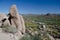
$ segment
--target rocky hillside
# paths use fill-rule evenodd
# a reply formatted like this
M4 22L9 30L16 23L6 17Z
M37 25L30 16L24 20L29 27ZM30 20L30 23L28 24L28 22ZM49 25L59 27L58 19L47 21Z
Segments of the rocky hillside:
M24 39L22 40L60 40L60 35L59 37L60 33L60 23L59 19L60 21L60 16L57 14L52 14L40 15L36 14L38 15L32 14L26 14L28 15L23 15L25 20L26 29L26 33L27 33L25 37L23 37ZM26 36L27 36L27 37L26 38Z
M37 13L37 15L33 14L21 15L20 16L16 7L16 5L12 5L9 11L8 15L2 14L0 14L0 40L60 40L60 15L54 14L38 15ZM22 18L22 16L23 16L23 17Z

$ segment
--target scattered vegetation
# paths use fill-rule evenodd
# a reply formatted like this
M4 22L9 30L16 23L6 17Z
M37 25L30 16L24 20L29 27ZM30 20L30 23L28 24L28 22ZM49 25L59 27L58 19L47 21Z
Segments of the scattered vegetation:
M49 34L55 38L56 40L56 38L60 38L60 16L55 14L48 14L44 15L23 15L24 17L26 29L26 33L24 37L19 40L51 40L47 34ZM13 27L8 25L4 25L0 27L4 28L2 29L6 31L5 32L15 33L17 31L16 27ZM45 23L46 27L46 30L43 29L45 28L40 29L41 27L40 23L39 25L40 22Z
M56 39L56 38L60 38L59 34L60 35L60 31L59 30L60 30L60 16L58 14L34 15L33 14L23 15L25 20L26 29L27 31L26 32L27 34L25 35L26 37L23 37L23 40L52 40L46 35L49 34L52 36ZM46 26L46 31L43 32L42 30L41 31L39 27L41 26L39 23L42 22L42 23L45 23ZM29 37L27 36L26 35L29 35ZM31 38L31 37L33 37ZM24 39L24 38L26 38ZM28 31L29 30L29 31ZM35 37L35 38L34 38ZM32 39L33 38L33 39Z
M17 33L17 31L16 27L7 25L2 25L1 28L6 32L13 33L13 35L16 31Z

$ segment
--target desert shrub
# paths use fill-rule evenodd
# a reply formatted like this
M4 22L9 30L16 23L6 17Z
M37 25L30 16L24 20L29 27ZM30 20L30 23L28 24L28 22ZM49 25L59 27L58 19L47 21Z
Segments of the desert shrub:
M31 36L29 34L25 34L24 37L23 37L19 40L32 40Z
M3 25L2 28L5 32L13 33L17 32L17 28L13 26L5 25Z
M38 34L32 36L26 33L25 36L20 39L21 40L41 40L41 39Z

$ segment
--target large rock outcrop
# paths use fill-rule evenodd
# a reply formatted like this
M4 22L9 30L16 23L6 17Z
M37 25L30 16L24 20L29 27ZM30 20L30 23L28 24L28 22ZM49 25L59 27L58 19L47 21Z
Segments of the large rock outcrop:
M23 37L24 33L25 33L25 24L24 24L24 20L23 17L21 15L19 15L18 11L17 11L16 5L12 5L9 11L9 15L8 16L4 14L0 15L0 26L2 26L2 25L9 25L9 26L16 27L17 30L17 32L16 32L14 34L13 33L10 33L8 32L8 33L5 32L5 33L3 31L5 31L3 30L3 31L1 31L0 33L2 33L2 35L5 35L5 36L2 36L3 38L2 39L6 36L6 40L8 40L7 38L11 38L11 36L14 36L12 37L13 40L18 40ZM2 29L2 27L1 28ZM11 40L9 39L9 40ZM7 35L6 34L7 34ZM9 36L10 35L10 36Z
M16 34L15 32L15 37L17 38L22 37L25 32L25 27L23 17L19 15L17 10L16 5L12 5L10 9L9 15L10 15L9 19L11 20L9 20L11 25L15 26L18 30ZM16 35L17 35L17 36L16 37Z
M16 26L16 27L20 32L24 33L25 32L25 27L23 17L19 15L17 10L16 5L12 5L10 9L10 13L9 11L10 17L9 16L10 21L9 19L11 25ZM24 29L24 32L21 31L23 31Z

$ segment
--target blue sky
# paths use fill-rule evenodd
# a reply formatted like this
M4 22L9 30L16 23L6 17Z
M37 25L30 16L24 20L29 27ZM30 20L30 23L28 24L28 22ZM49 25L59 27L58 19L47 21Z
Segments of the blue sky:
M18 12L22 14L31 14L29 13L34 14L40 14L45 13L43 14L48 13L60 13L60 0L0 0L0 13L9 13L9 8L14 4L16 4L18 9Z

